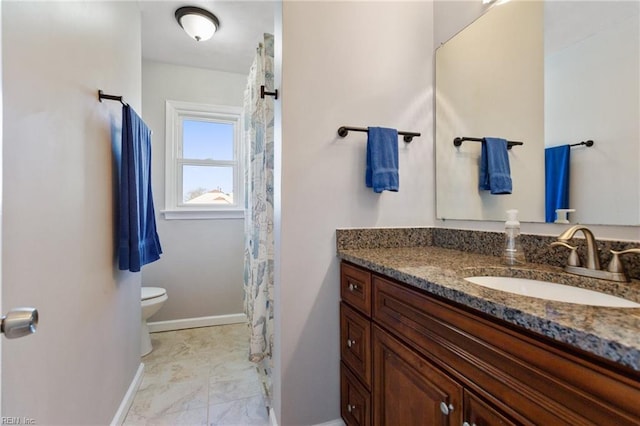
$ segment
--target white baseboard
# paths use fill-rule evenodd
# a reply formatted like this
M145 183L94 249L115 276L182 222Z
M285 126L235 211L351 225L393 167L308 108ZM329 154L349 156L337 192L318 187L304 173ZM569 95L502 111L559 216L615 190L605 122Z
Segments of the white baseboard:
M317 426L345 426L345 423L341 420L343 419L337 419L335 420L334 420L320 424L314 425Z
M316 424L315 426L345 426L345 423L341 420L343 419L338 419L320 424ZM278 426L278 423L275 414L275 410L271 409L270 408L269 413L270 426Z
M144 363L140 363L139 367L118 409L113 419L110 424L112 426L117 426L122 425L133 402L136 393L142 381L144 369Z
M148 322L149 332L160 332L202 327L220 325L243 323L247 322L246 314L242 313L240 314L235 314L214 316L191 318L152 322Z

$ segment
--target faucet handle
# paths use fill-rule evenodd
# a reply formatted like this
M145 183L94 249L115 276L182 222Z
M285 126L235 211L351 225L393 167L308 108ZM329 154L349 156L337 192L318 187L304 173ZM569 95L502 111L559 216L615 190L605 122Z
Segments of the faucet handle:
M620 260L620 255L629 253L633 253L640 254L640 248L625 249L627 250L618 251L610 250L611 255L612 253L612 258L608 266L608 271L611 272L621 273L625 273L623 264Z
M581 266L581 261L579 256L577 252L577 246L573 246L565 242L561 241L555 241L550 244L550 246L562 246L570 249L571 251L567 263L568 266L574 266L578 267Z

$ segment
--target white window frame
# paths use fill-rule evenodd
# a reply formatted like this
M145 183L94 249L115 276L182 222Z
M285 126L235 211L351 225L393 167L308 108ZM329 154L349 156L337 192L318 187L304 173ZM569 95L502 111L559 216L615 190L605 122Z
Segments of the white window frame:
M177 219L232 219L244 217L244 175L242 142L243 132L242 108L238 107L203 104L166 100L166 143L165 166L165 208L162 212L166 220ZM182 156L182 124L185 119L192 119L232 124L234 128L234 159L230 161L218 161L219 164L233 167L233 177L234 183L233 194L234 204L230 205L191 205L184 203L179 196L182 192L182 166L186 164L204 164L207 160L197 161L183 161Z

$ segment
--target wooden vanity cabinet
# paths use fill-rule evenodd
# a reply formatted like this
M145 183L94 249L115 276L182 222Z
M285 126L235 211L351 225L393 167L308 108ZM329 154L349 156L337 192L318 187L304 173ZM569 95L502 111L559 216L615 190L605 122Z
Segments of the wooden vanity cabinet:
M360 382L342 362L341 365L341 415L347 426L356 425L371 425L371 394Z
M343 263L341 266L341 297L342 301L348 304L368 318L371 316L371 297L372 293L371 286L371 279L372 275L369 271Z
M341 372L341 415L347 426L370 426L372 413L371 406L372 361L371 342L371 282L372 274L368 271L343 263L341 267L341 274L340 333Z
M372 315L373 321L400 337L408 345L457 380L470 392L483 398L497 412L517 424L562 425L640 425L640 380L637 372L623 371L591 355L560 346L501 322L437 299L417 290L376 275L373 279L373 300Z
M515 426L519 424L510 420L489 404L484 401L467 390L465 389L463 403L464 411L463 418L466 419L462 426Z
M374 324L373 337L374 379L373 398L373 425L440 425L457 426L462 424L462 412L454 407L461 407L462 403L463 389L461 385L442 372L421 356Z
M355 308L344 296L341 306L341 392L342 416L347 425L444 425L485 426L530 425L640 425L640 374L571 348L539 337L504 322L440 299L414 288L343 262L341 278L343 291L355 279L365 283L363 294L358 296L358 304L365 296L370 298L369 314L365 314L366 307ZM368 336L369 342L358 348L356 359L365 361L356 363L351 359L344 341L355 335Z
M367 390L371 390L371 376L372 372L371 357L371 323L369 319L363 316L343 302L340 305L341 348L341 357L342 361L359 379Z

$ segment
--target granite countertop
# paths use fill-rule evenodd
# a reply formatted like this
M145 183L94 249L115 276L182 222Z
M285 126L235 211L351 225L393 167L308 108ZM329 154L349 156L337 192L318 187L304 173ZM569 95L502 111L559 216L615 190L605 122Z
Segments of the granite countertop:
M635 280L630 283L618 283L566 274L561 268L539 264L527 264L511 268L502 265L499 257L489 256L430 246L421 247L354 249L338 249L338 257L342 259L436 295L469 307L550 338L570 345L640 372L640 309L598 307L551 301L517 295L487 288L465 281L464 277L480 275L509 276L546 280L596 290L623 297L640 303L640 282Z

